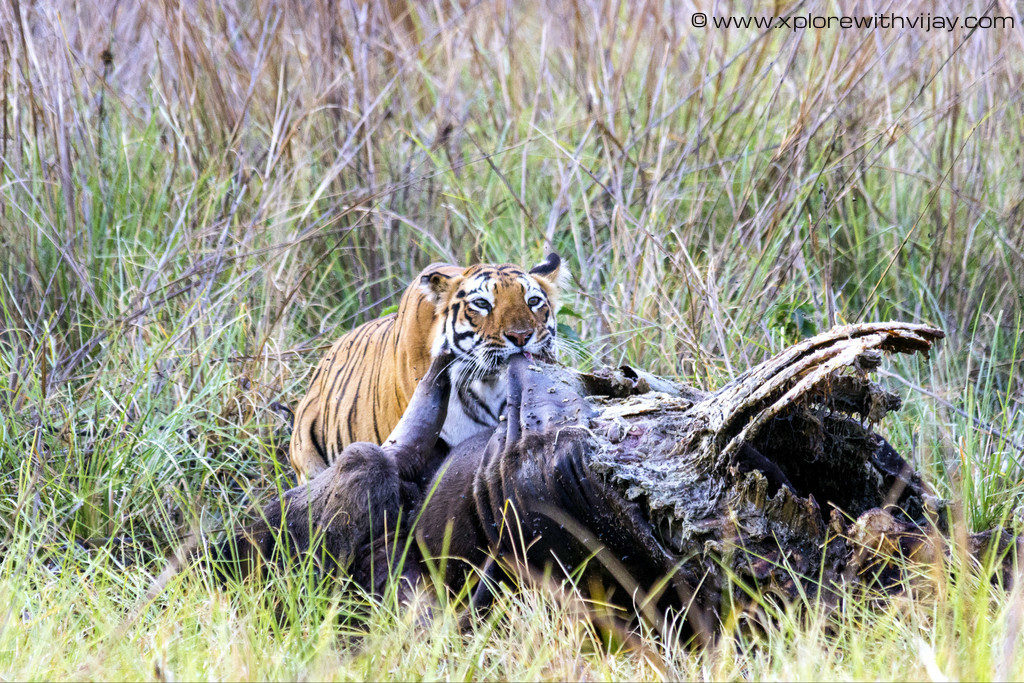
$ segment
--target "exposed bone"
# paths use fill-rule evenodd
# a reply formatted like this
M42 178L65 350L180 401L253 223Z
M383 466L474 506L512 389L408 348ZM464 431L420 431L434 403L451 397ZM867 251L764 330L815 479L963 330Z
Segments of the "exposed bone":
M943 337L943 333L938 329L910 330L896 328L862 336L838 339L789 367L769 361L759 366L755 370L775 373L771 380L754 391L738 406L738 410L744 410L780 390L798 376L803 377L790 387L781 398L750 421L722 450L722 457L732 456L739 444L750 440L759 429L782 410L818 388L837 370L844 367L851 367L877 349L896 351L927 351L931 345L931 339ZM904 344L910 336L918 343ZM854 325L842 328L853 332Z
M900 404L898 399L863 377L881 363L881 352L910 352L927 350L943 333L927 326L898 323L879 323L841 327L803 342L762 363L710 395L694 403L655 394L598 402L594 426L615 424L615 433L630 432L623 419L644 436L597 442L590 464L628 499L640 501L654 516L671 515L674 527L672 542L680 551L701 542L707 551L723 551L732 527L755 544L767 542L773 534L783 538L805 538L805 545L824 528L819 507L824 501L816 501L813 494L788 489L769 494L766 480L757 471L744 475L730 468L740 446L756 441L763 430L788 414L827 432L822 420L856 432L867 447L873 437L853 419L816 413L812 404L859 413L873 423ZM849 464L858 481L874 482L875 492L852 515L884 502L889 491L879 489L899 480L899 475L872 461L872 451L861 450L857 456L864 464ZM930 494L916 478L901 499L914 509L923 509L922 497ZM815 444L808 441L801 447L810 454ZM846 367L857 376L838 374Z

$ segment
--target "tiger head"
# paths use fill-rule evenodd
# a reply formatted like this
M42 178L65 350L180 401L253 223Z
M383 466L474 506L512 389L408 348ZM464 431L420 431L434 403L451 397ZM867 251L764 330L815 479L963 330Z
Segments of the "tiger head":
M556 328L555 310L561 271L561 258L552 252L544 261L528 271L511 264L498 265L484 264L471 266L461 271L451 268L429 269L421 276L420 287L437 308L431 336L433 357L446 345L455 354L455 370L464 377L484 378L493 376L504 367L512 356L521 353L540 356L553 356Z

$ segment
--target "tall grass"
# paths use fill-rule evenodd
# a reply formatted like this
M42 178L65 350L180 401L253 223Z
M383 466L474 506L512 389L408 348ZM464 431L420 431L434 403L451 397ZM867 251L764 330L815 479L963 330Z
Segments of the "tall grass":
M0 5L0 350L0 520L2 524L0 668L7 677L599 677L1021 677L1021 595L992 590L962 566L934 590L875 610L851 594L837 612L812 607L780 614L778 629L754 638L737 629L711 650L695 654L653 638L623 650L608 646L560 600L542 590L504 597L491 620L463 638L448 613L424 635L391 606L374 605L368 637L353 641L344 615L362 606L327 589L277 581L264 589L224 591L186 570L153 597L146 591L163 562L120 562L163 557L189 532L219 528L246 505L289 483L274 403L295 403L324 344L393 304L413 273L433 260L532 262L554 247L573 271L561 317L597 362L630 362L710 388L796 339L841 322L897 318L938 323L949 335L928 362L896 360L889 383L907 394L907 408L888 424L889 436L976 530L1021 515L1021 334L1024 311L1023 28L1019 7L1006 3L948 8L922 3L803 3L504 2L364 3L174 0L12 3ZM1016 27L973 31L697 29L689 19L696 10L722 15L893 13L1012 16Z

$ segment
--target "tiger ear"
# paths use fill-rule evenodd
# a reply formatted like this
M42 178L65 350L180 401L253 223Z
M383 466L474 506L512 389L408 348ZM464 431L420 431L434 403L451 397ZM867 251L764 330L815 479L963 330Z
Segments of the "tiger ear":
M532 268L529 273L544 280L554 288L558 288L561 284L562 277L561 260L560 256L554 252L550 252L543 261Z
M430 271L421 275L419 285L428 300L435 305L439 303L445 298L445 294L450 291L453 281L453 276L440 271Z

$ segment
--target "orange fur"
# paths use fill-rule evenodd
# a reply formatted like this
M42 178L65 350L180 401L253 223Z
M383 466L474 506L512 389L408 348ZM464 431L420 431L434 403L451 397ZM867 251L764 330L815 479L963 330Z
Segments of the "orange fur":
M504 391L495 378L509 354L521 350L550 350L554 332L554 312L560 260L554 255L529 273L513 265L476 265L465 269L445 264L429 265L404 292L397 312L367 323L339 338L320 362L307 393L296 409L289 459L302 482L312 478L331 464L346 446L358 440L381 444L397 423L434 356L446 343L463 356L452 371L454 395L464 402L449 410L448 439L457 438L495 418L502 405L492 405ZM489 297L491 310L484 312L472 301ZM490 384L475 392L468 386L476 381ZM540 304L528 305L539 297L545 300Z

